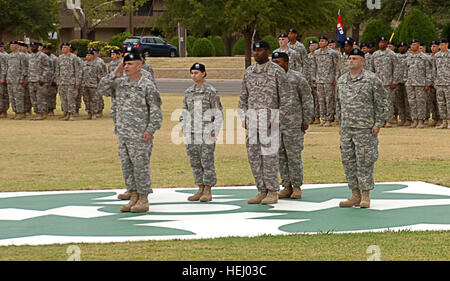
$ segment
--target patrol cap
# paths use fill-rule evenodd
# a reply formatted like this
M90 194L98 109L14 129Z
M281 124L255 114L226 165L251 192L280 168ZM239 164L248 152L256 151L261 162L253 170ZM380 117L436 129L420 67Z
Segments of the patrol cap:
M365 58L365 56L364 52L359 49L355 48L350 51L348 56L357 55L355 56L360 56L364 58Z
M298 34L297 30L295 28L291 28L290 27L289 32L293 33Z
M136 52L131 52L133 53L130 53L124 57L123 61L125 62L130 61L134 61L138 60L141 61L141 57L140 53Z
M270 46L268 42L264 40L260 40L262 41L255 42L253 45L253 50L255 50L257 48L264 48L270 50Z
M288 34L286 33L282 33L277 37L280 38L288 38Z
M191 66L190 71L194 70L198 70L202 72L206 72L206 68L204 64L199 63L195 63Z
M285 59L288 63L289 61L289 57L286 53L282 52L274 52L272 55L272 60L275 59L281 58Z
M319 40L322 40L323 39L328 41L328 38L326 36L322 35L320 37L319 35Z
M439 45L440 42L438 41L434 41L434 40L430 42L430 45Z
M440 43L449 43L448 39L446 38L442 38L440 41Z
M411 44L416 43L420 43L420 40L416 39L412 39L411 42Z

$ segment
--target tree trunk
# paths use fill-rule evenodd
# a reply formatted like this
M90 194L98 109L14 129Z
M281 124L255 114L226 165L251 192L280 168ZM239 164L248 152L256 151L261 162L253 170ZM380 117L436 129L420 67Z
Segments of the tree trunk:
M245 68L249 67L251 65L252 47L252 38L253 32L252 28L248 27L246 27L243 32L244 37L245 41Z
M353 36L352 36L355 41L359 41L360 24L360 23L358 22L354 24L354 27L352 33Z

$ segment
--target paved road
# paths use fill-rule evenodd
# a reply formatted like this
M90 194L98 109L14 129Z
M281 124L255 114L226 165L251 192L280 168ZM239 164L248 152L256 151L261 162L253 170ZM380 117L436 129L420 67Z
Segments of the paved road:
M156 83L160 93L183 94L186 89L193 84L192 80L188 79L166 79L160 78L162 79L156 79ZM239 94L241 90L241 86L242 80L232 79L207 79L207 82L214 86L217 90L219 94Z

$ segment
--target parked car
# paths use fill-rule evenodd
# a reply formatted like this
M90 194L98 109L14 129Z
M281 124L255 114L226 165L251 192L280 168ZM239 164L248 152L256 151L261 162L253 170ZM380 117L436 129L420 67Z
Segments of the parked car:
M154 36L133 36L127 38L123 43L122 49L123 48L128 51L131 51L133 48L141 51L142 54L145 54L145 56L151 56L155 57L162 56L176 57L178 55L178 51L177 47L167 43L162 39L158 37Z

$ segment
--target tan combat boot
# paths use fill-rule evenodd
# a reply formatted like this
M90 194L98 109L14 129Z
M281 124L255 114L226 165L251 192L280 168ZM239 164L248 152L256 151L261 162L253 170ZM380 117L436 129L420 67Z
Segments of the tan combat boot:
M392 124L390 122L386 122L384 126L384 128L392 128Z
M323 127L332 127L332 125L330 121L326 121L323 125Z
M399 126L404 126L405 124L405 120L401 120L396 124Z
M207 202L212 201L212 199L211 186L207 185L204 185L203 193L200 198L200 202Z
M15 117L14 116L14 120L21 120L25 118L25 113L17 113Z
M248 204L260 204L263 199L267 196L267 192L259 192L257 196L252 198L248 199Z
M120 209L121 212L130 212L132 207L136 204L139 198L139 195L137 191L134 191L130 192L130 200L128 204L124 205L121 206Z
M315 118L315 120L313 124L320 124L320 118L316 117L318 118Z
M37 121L41 120L45 120L46 119L43 113L38 113L38 115L33 119Z
M448 129L450 129L450 118L448 121L447 119L447 125L448 123L447 128Z
M67 121L76 121L75 114L74 113L70 113L69 112Z
M5 118L6 120L7 116L7 112L1 112L0 115L0 119Z
M66 112L64 112L63 116L59 117L58 119L63 121L67 121L68 119L69 114Z
M52 109L48 110L48 116L54 116L54 111L55 110Z
M421 129L425 128L424 121L422 120L418 120L418 124L417 124L416 128Z
M203 194L204 186L205 185L199 185L199 190L193 195L188 197L188 201L198 201L202 195Z
M432 119L428 122L428 126L432 127L436 126L438 120L434 119Z
M278 203L278 192L276 191L268 191L267 195L263 200L262 198L261 204L273 204Z
M412 123L409 127L410 128L416 128L418 124L418 119L414 119Z
M411 126L412 122L412 120L406 120L404 126L407 127Z
M361 208L370 208L370 190L363 190L361 193L360 209Z
M280 199L285 198L290 198L292 193L293 193L293 188L291 186L287 186L279 193L279 197Z
M356 188L352 190L352 196L345 201L342 201L339 203L339 207L347 207L360 206L361 197L361 193L359 189L357 188Z
M302 197L302 192L300 187L293 187L293 191L290 197L292 199L301 199Z
M437 129L447 129L448 125L448 121L447 120L443 120L441 124L440 125L435 127Z
M147 193L142 194L140 193L139 193L138 200L135 205L134 204L131 208L131 212L133 213L137 213L146 212L149 210L149 206L148 195Z
M125 193L119 194L117 198L120 200L130 200L131 194L130 192L126 191Z

